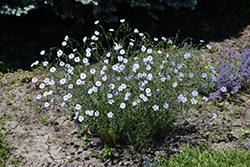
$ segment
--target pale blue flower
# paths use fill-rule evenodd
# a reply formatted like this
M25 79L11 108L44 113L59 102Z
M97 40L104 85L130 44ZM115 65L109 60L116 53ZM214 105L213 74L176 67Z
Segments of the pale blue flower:
M111 112L108 113L108 118L112 118L113 117L113 113Z
M79 119L78 117L79 122L81 122L85 119L84 118L83 116L79 116Z
M63 51L62 50L58 50L57 52L57 56L60 57L63 55Z
M207 44L207 48L210 49L211 49L211 46Z
M96 111L95 114L96 117L99 116L99 111Z
M164 106L165 109L168 109L169 108L169 104L167 103L165 103Z
M53 66L50 70L51 73L54 73L56 70L55 66L54 68Z
M74 54L72 52L69 56L69 59L73 59L74 58Z
M198 92L197 91L193 91L192 94L193 96L197 96L198 94Z
M196 99L192 98L191 101L192 104L197 104L198 101Z
M158 110L159 110L159 106L155 105L152 107L155 111Z
M120 106L121 109L123 109L127 106L126 105L125 103L121 103Z
M221 90L222 92L226 92L227 90L227 88L226 87L222 87Z
M42 50L40 53L40 55L44 55L45 54L45 50Z
M46 101L44 105L46 108L49 107L50 104L47 102Z
M212 118L215 119L217 118L217 114L216 113L212 113Z

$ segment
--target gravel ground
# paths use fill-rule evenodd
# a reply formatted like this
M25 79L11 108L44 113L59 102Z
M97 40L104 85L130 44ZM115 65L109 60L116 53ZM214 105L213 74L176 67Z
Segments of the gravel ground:
M58 107L54 108L50 107L45 109L39 110L40 106L36 104L36 98L40 90L31 82L31 78L42 76L38 73L35 74L29 71L20 71L13 73L8 73L1 77L0 90L1 94L0 101L0 114L2 115L7 113L13 115L11 120L6 120L5 127L12 127L11 133L6 137L15 145L15 149L10 155L10 159L17 154L21 161L18 166L28 167L33 166L115 166L141 166L146 165L148 159L161 155L166 157L169 154L174 154L183 147L181 144L185 144L190 138L194 147L203 143L211 142L212 149L220 149L224 147L233 147L233 143L238 147L240 128L248 127L250 123L248 119L243 120L243 114L237 114L234 120L231 119L229 112L233 110L230 106L231 102L225 102L226 106L219 108L210 102L208 108L218 111L218 117L214 120L211 115L207 113L199 114L202 108L197 112L197 118L191 119L176 130L178 135L174 138L171 137L165 140L160 138L158 143L153 147L152 151L146 154L136 153L131 147L131 151L126 151L121 148L113 155L100 159L93 155L92 151L97 152L103 150L104 146L102 142L96 138L86 140L82 140L83 136L79 136L77 132L76 126L73 121L68 115L64 115L64 110ZM236 50L236 52L240 52L244 49L242 48L246 43L246 48L250 48L250 28L249 26L244 29L244 34L238 38L223 43L211 42L209 44L213 49L213 53L207 50L203 55L204 59L214 56L218 53L222 53L224 49ZM226 129L225 125L232 130L235 130L237 133L230 136L226 136L215 139L208 138L209 133L201 136L199 129L206 131L209 127L215 130L220 129L223 133ZM17 77L23 74L29 74L28 81L18 81ZM244 114L250 114L250 109L242 105ZM239 99L249 100L247 95L240 94ZM42 125L41 118L46 118L47 122ZM249 137L245 139L245 144L249 143ZM11 77L15 80L14 84L10 82ZM6 100L10 100L10 104L5 104ZM125 142L123 147L130 147ZM169 146L168 150L165 146Z

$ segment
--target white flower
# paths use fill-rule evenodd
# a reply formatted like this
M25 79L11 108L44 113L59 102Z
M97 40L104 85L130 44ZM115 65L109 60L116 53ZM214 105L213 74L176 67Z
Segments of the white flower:
M66 35L64 39L66 42L69 38L68 35Z
M113 32L115 30L113 29L109 29L110 32Z
M94 34L98 36L100 33L97 31L95 31Z
M114 103L114 100L112 99L107 102L110 104Z
M89 113L90 116L93 116L94 112L94 110L90 110Z
M86 58L84 58L83 61L84 64L88 63L88 59Z
M48 62L46 60L44 63L43 61L43 66L47 66L48 64Z
M166 38L164 37L160 38L165 41L166 41Z
M120 106L121 109L123 109L127 106L126 105L125 103L121 103Z
M47 102L45 102L44 106L47 107L49 107L50 104Z
M34 61L36 62L32 63L31 67L35 66L33 65L38 65L39 63L39 61Z
M111 53L109 51L106 55L106 57L110 57L111 55Z
M107 80L107 75L106 75L102 77L102 80L105 81Z
M146 69L147 71L151 70L151 66L149 65L147 65Z
M134 29L134 33L139 33L138 29Z
M84 80L86 78L86 74L85 73L81 73L80 76L80 78Z
M85 119L84 118L83 116L79 116L79 119L78 117L79 122L81 122Z
M151 61L149 62L153 61L153 57L152 56L148 56L146 59L146 61Z
M162 54L162 51L160 50L157 51L158 54Z
M170 38L168 42L168 43L172 44L172 40Z
M92 88L91 90L90 88L88 91L88 94L92 94L93 92Z
M143 53L144 52L146 51L146 47L143 45L141 49Z
M48 92L45 91L43 94L44 97L47 97L48 96Z
M66 94L64 97L63 95L63 100L66 101L68 100L68 96Z
M108 115L108 118L112 118L113 117L113 113L111 112L110 112L106 115Z
M117 60L121 62L123 59L123 57L121 56L116 57L119 59Z
M93 92L97 92L98 91L97 87L93 86L92 88Z
M153 76L150 72L147 76L147 79L151 81L155 78Z
M72 98L72 94L70 93L68 93L67 97L68 95L68 99Z
M206 73L202 73L202 77L204 78L208 78L207 77Z
M169 108L169 104L167 103L165 103L164 106L165 109L168 109Z
M52 98L51 101L53 103L57 102L56 101L56 98Z
M101 85L101 82L100 81L96 81L95 85L98 87L102 86Z
M194 76L193 72L192 74L191 72L189 75L190 78L193 78Z
M209 49L213 48L211 46L207 44L207 48Z
M124 58L123 61L124 64L127 64L128 60L129 59Z
M133 42L129 42L130 47L131 46L134 46L134 43Z
M39 100L40 100L42 96L40 95L39 94L36 98Z
M116 46L115 45L114 50L118 51L118 50L122 48L122 46L121 45L114 42L114 43Z
M226 87L222 87L221 90L222 92L226 92L227 90L227 88Z
M120 54L123 55L125 54L125 50L123 48L121 51L120 49Z
M73 87L73 84L69 84L68 87L70 89L74 88Z
M113 83L109 85L110 90L111 89L114 89L115 87L115 85Z
M38 81L38 79L37 78L33 78L32 81L33 83L37 83Z
M90 72L91 74L95 74L96 70L95 69L91 69Z
M112 98L114 96L112 94L108 94L107 96L108 98Z
M63 102L61 103L61 107L65 107L63 106L67 103Z
M135 101L133 101L132 105L135 106L137 105L137 102Z
M95 114L96 117L99 116L99 111L96 111Z
M141 36L145 35L143 33L139 33L139 36L143 37Z
M121 19L120 21L121 23L125 22L125 19Z
M110 63L109 62L109 59L105 59L104 62L106 64Z
M158 38L154 38L154 41L158 41Z
M53 91L51 89L48 93L48 95L52 95L53 93Z
M147 94L150 93L151 93L151 89L150 88L146 88L146 90L145 90Z
M177 82L175 82L171 85L174 87L178 86L177 85Z
M204 96L203 97L202 99L206 101L208 101L208 98Z
M67 44L66 40L65 42L64 40L62 43L62 46L66 46Z
M197 96L198 94L198 92L197 91L193 91L192 94L193 96Z
M40 53L40 55L44 55L45 53L45 51L43 49Z
M87 37L84 37L83 40L84 44L87 40Z
M113 65L112 68L114 71L118 71L118 66L117 65Z
M143 98L144 103L145 102L149 99L145 96L144 98Z
M155 105L152 107L155 111L158 110L159 110L159 106Z
M190 53L186 53L184 56L185 59L187 59L192 55Z
M63 55L63 51L62 50L58 50L57 52L57 56L60 57Z
M43 84L42 82L39 86L40 89L43 89L45 86L44 82Z
M81 105L77 104L76 105L75 109L78 110L82 109L81 108Z
M197 104L198 101L196 99L192 98L191 101L192 104Z
M78 79L76 82L77 85L81 85L82 82L81 79Z
M53 86L55 83L54 79L53 81L52 79L49 83L49 85Z
M74 54L72 52L69 56L69 59L73 59L74 58Z
M50 70L51 73L54 73L56 70L55 66L54 68L53 66Z
M149 54L153 53L152 52L152 49L148 49L147 52Z
M79 57L75 57L74 60L76 63L79 62L80 62L80 58Z
M65 65L65 63L61 61L59 65L61 66L61 67Z
M68 81L64 78L60 80L60 84L62 85L66 83Z
M96 25L99 23L99 20L98 20L93 23Z

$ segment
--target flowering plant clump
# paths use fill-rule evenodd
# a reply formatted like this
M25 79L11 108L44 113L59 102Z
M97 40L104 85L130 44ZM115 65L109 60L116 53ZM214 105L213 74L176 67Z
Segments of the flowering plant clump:
M209 78L207 81L207 83L202 86L202 90L206 89L210 89L213 88L213 94L210 94L210 99L214 100L217 99L223 100L223 98L224 98L236 95L236 93L243 90L244 89L249 89L250 83L249 85L249 81L250 67L249 69L250 62L249 55L250 57L249 49L242 51L241 56L237 55L235 51L228 52L226 58L221 57L221 59L219 63L214 67L210 66L211 71L217 76L212 78L213 83ZM231 56L231 59L227 59L230 58Z
M203 68L197 68L195 63L199 63L199 58L194 51L188 51L187 43L183 48L183 51L175 53L171 48L172 40L164 37L160 40L156 37L152 41L143 33L136 29L127 35L126 32L129 32L128 23L121 19L121 25L117 31L110 29L106 36L99 32L96 30L91 38L87 37L83 38L83 47L79 50L73 45L75 41L66 36L62 44L62 49L57 49L54 64L49 64L46 60L42 63L46 70L51 73L51 78L48 77L44 79L44 83L40 83L39 88L43 90L47 86L51 89L49 92L45 91L43 96L49 97L52 94L51 100L44 103L45 108L53 103L57 103L62 100L61 107L67 106L68 111L78 124L78 128L83 132L91 132L107 144L114 143L120 140L128 140L137 150L141 149L145 140L153 138L161 133L171 129L173 124L185 119L190 115L188 110L203 100L207 101L208 97L200 97L197 90L196 82L206 83L205 78L212 77L206 73L207 69ZM100 61L92 66L90 62L91 56ZM125 38L118 41L117 37L119 32L123 32ZM55 98L55 93L61 92L61 99ZM157 47L167 45L165 51ZM103 47L102 38L108 47ZM39 79L33 78L32 82L36 83ZM45 51L41 51L41 55L45 55ZM38 61L31 65L38 65ZM67 53L69 48L71 48L71 52ZM40 100L42 95L37 98ZM99 24L98 20L95 24Z

